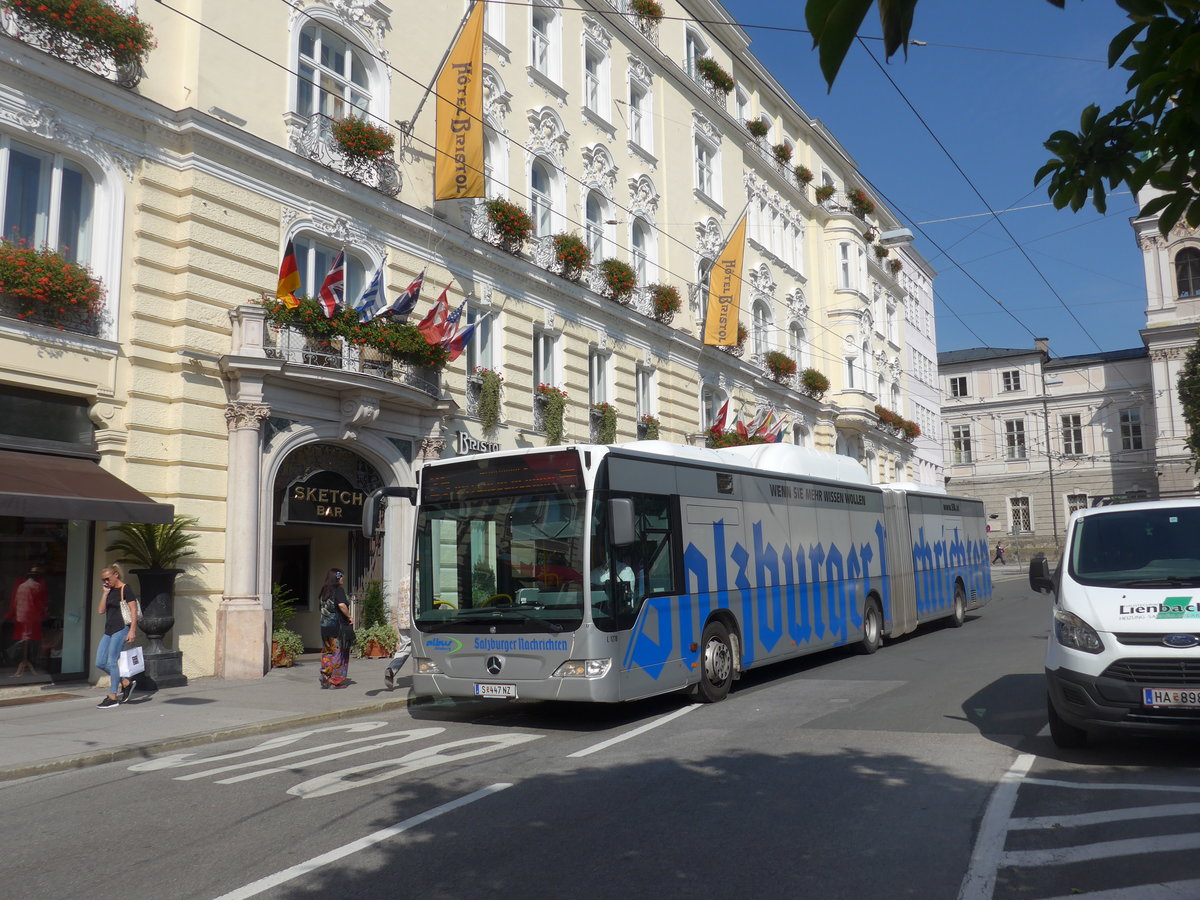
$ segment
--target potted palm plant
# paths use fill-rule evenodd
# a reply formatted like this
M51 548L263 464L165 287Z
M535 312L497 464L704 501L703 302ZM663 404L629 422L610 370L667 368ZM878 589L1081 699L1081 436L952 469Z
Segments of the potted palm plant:
M121 523L115 527L116 536L107 547L107 552L117 554L117 559L128 564L130 573L138 577L140 609L138 624L148 641L146 649L146 679L161 687L185 685L188 681L182 673L182 653L168 650L161 641L174 624L174 592L176 578L185 570L179 567L181 562L195 553L194 547L200 536L191 530L198 525L198 518L176 514L171 524Z
M295 614L295 593L285 585L276 583L272 585L272 617L271 630L272 636L271 663L272 667L289 667L293 665L296 657L303 653L303 642L301 636L287 626Z
M393 625L386 621L383 587L383 582L376 580L368 581L364 589L362 604L363 627L357 632L354 653L361 658L379 658L390 657L394 654L398 641L398 633Z

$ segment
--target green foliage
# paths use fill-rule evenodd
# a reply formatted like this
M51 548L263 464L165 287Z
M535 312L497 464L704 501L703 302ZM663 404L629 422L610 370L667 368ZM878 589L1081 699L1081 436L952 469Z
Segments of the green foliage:
M796 373L797 369L796 361L783 352L773 350L766 353L764 359L764 363L772 379L780 383L784 383Z
M807 368L800 374L800 381L801 391L807 395L817 400L821 400L830 386L828 378L814 368Z
M649 289L653 310L653 316L657 321L669 323L682 304L678 290L673 286L659 283L650 285Z
M610 258L602 261L600 265L600 271L606 287L606 297L618 303L624 303L628 301L637 287L637 276L635 270L628 264L618 259Z
M562 277L573 281L579 278L584 267L589 264L591 253L580 236L570 233L558 233L552 237L555 250L555 257L562 267Z
M362 622L365 628L386 622L386 614L384 596L383 583L377 580L367 581L363 589L362 602Z
M521 207L504 199L497 198L486 201L485 208L489 219L499 235L501 249L517 255L532 232L533 222L528 212Z
M356 631L356 640L353 652L356 657L362 658L367 645L374 640L389 656L394 654L398 641L398 633L396 628L391 624L384 622L368 626Z
M389 316L381 316L361 324L357 311L341 306L328 319L317 301L311 298L301 298L297 307L289 308L282 301L272 297L263 297L261 301L268 321L276 325L293 327L308 337L318 341L329 342L339 339L361 346L370 347L391 358L439 371L445 367L448 357L447 349L437 345L430 345L414 325L392 321Z
M303 640L299 634L287 628L278 628L272 632L272 642L276 645L272 664L282 666L291 665L295 658L304 652Z
M707 56L697 57L695 64L702 79L714 89L726 95L732 91L735 85L734 78L714 59Z
M597 442L601 444L610 444L615 442L617 426L617 411L612 404L605 402L592 404L591 409L599 418L599 423L597 429Z
M655 0L630 0L629 8L634 14L640 18L656 22L662 19L664 12L662 6Z
M1200 338L1195 345L1189 350L1180 371L1177 383L1177 390L1182 411L1182 415L1187 431L1186 446L1191 455L1191 466L1193 471L1200 471Z
M332 133L342 152L352 160L376 160L394 147L394 137L387 130L377 127L365 119L353 116L334 121L332 128Z
M644 432L642 436L642 440L658 440L660 436L660 429L661 425L659 419L649 414L641 415L640 421Z
M742 436L737 430L721 432L714 428L709 430L706 436L706 447L713 449L719 449L725 447L741 446L751 444L763 444L771 442L766 438L758 435Z
M764 137L769 133L770 127L768 123L760 117L755 119L747 120L745 126L749 133L756 139Z
M105 54L118 66L144 62L155 45L152 30L135 15L122 12L103 0L8 0L4 5L26 25L59 36L58 45L64 36L78 44L75 55L81 60Z
M108 553L118 553L117 559L133 568L157 570L176 569L180 561L194 554L193 546L199 538L198 534L188 531L198 525L198 519L176 514L172 524L122 523L111 529L117 535L106 548Z
M491 431L498 427L500 419L500 394L503 377L498 373L492 370L484 368L477 368L477 373L481 380L480 390L477 408L477 412L484 430Z
M94 333L103 308L104 290L102 283L85 267L69 261L58 253L47 248L36 249L5 240L0 242L0 295L6 296L5 309L20 319L86 333Z
M772 153L775 159L782 165L787 165L792 158L793 150L789 144L783 143L772 146Z
M565 405L567 397L566 392L550 385L540 384L537 390L537 394L543 405L543 424L548 446L560 445L563 436Z
M798 183L802 186L806 185L811 182L814 176L813 172L807 167L803 165L796 165L793 170L794 175Z
M273 631L286 628L296 612L295 607L296 597L293 591L286 585L275 583L272 587L272 627Z

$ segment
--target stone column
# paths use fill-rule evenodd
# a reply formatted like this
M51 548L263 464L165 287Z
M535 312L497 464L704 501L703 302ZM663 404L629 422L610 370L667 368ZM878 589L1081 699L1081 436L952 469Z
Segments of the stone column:
M271 412L265 403L236 401L226 407L225 414L229 431L229 455L227 508L225 593L217 614L216 672L220 678L259 678L268 671L270 650L267 622L269 614L258 591L259 573L261 478L261 426Z

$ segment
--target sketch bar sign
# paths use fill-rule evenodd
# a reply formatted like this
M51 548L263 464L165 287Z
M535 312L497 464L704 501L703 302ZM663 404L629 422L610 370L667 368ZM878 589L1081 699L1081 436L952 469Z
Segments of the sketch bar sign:
M282 524L307 524L361 528L363 507L368 493L353 486L345 476L326 470L316 472L303 479L293 482L288 488L284 500L282 514Z

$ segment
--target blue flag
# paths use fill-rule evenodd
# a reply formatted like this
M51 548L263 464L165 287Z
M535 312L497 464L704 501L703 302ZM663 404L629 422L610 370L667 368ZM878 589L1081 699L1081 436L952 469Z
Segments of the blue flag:
M389 309L388 313L401 319L406 319L415 307L418 300L425 272L423 269L415 280L398 296Z
M366 323L383 311L387 306L383 284L383 273L386 257L376 271L370 283L354 306L359 315L360 322Z

